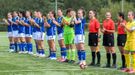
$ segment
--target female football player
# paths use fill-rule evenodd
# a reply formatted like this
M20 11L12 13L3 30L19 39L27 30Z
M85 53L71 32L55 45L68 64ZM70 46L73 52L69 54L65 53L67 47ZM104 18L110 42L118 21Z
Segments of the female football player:
M45 22L46 32L47 37L46 37L48 42L50 54L49 57L51 60L56 60L57 59L56 56L56 51L55 42L56 28L56 24L54 23L57 23L55 19L56 14L55 13L54 11L50 11L48 17L49 17L47 21Z
M127 68L123 70L124 72L135 73L135 47L134 43L135 41L135 25L134 16L135 16L133 11L129 11L128 14L128 20L129 20L125 26L124 22L123 24L121 24L126 30L127 34L127 38L126 43L124 48L125 52L126 66ZM131 55L133 57L130 57L130 53ZM131 64L131 60L132 58L132 62Z
M84 17L85 13L83 9L82 8L78 10L77 15L78 16L77 19L75 15L74 17L75 21L75 39L76 49L78 50L78 54L79 64L81 68L85 68L86 64L86 60L85 62L86 58L86 55L84 45L85 40L84 33L85 35L84 30L86 23L86 21Z
M75 54L74 41L74 26L73 25L75 24L70 24L74 22L73 20L73 16L75 16L75 12L72 12L74 11L70 8L68 8L66 12L66 17L64 17L62 21L64 28L64 42L66 46L67 50L67 60L64 62L68 62L73 63L75 62Z
M13 13L13 17L12 21L13 25L12 24L13 32L14 44L15 52L18 52L19 42L20 42L18 36L18 32L19 30L18 25L19 19L18 14L15 10Z
M19 19L18 23L19 27L19 33L18 31L19 35L19 42L20 40L19 48L20 52L18 53L24 53L26 44L25 37L25 25L24 27L23 23L25 20L25 12L19 12L18 15L19 15Z
M66 47L64 43L63 31L62 22L63 17L63 13L61 9L58 9L57 14L58 12L57 16L58 14L57 22L58 22L60 26L57 26L57 28L58 40L61 51L61 57L58 61L62 62L65 61L66 57Z
M8 37L10 45L9 46L9 50L10 48L9 52L14 52L14 45L13 32L12 23L13 25L12 20L12 13L9 12L7 15L7 19L3 19L4 22L6 23L8 31Z
M32 44L32 27L30 23L30 21L32 17L31 18L32 14L30 11L26 11L25 13L26 17L25 22L22 24L25 25L25 33L26 37L25 35L26 43L26 51L27 49L26 53L31 54L33 54L32 49L33 49Z

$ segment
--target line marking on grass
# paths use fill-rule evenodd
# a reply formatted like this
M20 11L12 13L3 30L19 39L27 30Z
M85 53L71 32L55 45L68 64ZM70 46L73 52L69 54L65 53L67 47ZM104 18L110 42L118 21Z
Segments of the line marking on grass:
M38 70L1 70L0 72L32 72L45 71L77 71L82 69L40 69Z
M35 72L48 71L90 71L90 69L86 68L85 70L79 69L40 69L36 70L38 69L34 70L0 70L0 72ZM97 71L99 70L105 70L116 71L120 71L115 69L102 68L98 68L99 69L97 70L97 68L93 68L91 69L94 70L96 69Z

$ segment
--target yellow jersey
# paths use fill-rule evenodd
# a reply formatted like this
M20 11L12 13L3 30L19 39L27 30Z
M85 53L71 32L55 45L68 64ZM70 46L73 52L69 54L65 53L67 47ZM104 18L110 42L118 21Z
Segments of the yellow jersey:
M127 41L135 41L135 29L133 32L128 32L127 30ZM132 21L127 22L126 26L128 29L132 29L130 28L135 27L135 21L134 20Z

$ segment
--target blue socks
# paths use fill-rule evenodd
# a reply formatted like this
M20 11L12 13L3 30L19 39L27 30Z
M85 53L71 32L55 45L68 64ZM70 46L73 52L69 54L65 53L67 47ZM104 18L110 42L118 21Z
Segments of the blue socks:
M38 53L41 54L45 54L44 49L38 49Z
M33 50L33 48L32 43L27 43L26 49L28 52L32 52Z
M50 57L55 58L56 58L56 51L51 51L50 53Z
M81 53L82 57L81 55L81 60L86 60L86 54L85 50L82 50Z
M10 45L9 49L15 50L14 49L14 43L10 43Z
M14 43L14 49L16 53L18 50L17 51L18 47L18 43Z
M61 56L65 58L66 58L66 50L68 49L64 48L61 48Z
M78 60L81 61L81 50L78 50L77 55L78 53Z
M26 43L24 42L21 43L22 47L22 51L25 51Z
M19 51L22 51L22 44L20 43L18 43Z
M85 50L78 50L78 53L77 51L79 61L86 60L86 54Z

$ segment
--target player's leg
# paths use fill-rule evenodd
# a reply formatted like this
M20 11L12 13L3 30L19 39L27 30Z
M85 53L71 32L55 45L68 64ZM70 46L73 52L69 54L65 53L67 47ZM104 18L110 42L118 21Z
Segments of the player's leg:
M26 45L25 34L23 32L21 35L20 33L20 37L21 47L20 45L21 49L21 53L24 53Z
M45 57L44 46L44 33L40 32L39 31L39 36L37 42L38 42L38 46L39 56L41 57Z
M91 52L92 60L92 62L88 65L91 66L95 66L96 53L96 51L98 44L98 37L96 33L95 34L91 33L89 33L89 44Z
M10 48L9 52L13 52L14 50L14 42L13 33L12 32L8 32L8 37L10 45L9 46L9 50Z
M71 52L71 61L69 62L74 63L75 62L76 54L76 52L74 42L74 34L72 34L68 36L69 43Z
M121 54L121 57L122 65L120 69L122 69L126 68L125 60L124 49L122 46L118 46L119 50Z
M113 61L112 66L112 68L117 68L117 64L116 63L117 57L116 52L114 46L114 34L109 34L108 37L109 38L108 41L109 50L111 51Z
M66 60L66 50L67 50L65 45L64 42L63 34L59 34L58 37L58 42L60 47L61 53L61 58L58 60L62 62Z
M68 35L64 35L64 43L66 47L67 51L66 49L67 57L65 61L66 62L68 62L70 60L71 56L71 52L69 43L68 39Z
M27 50L26 53L31 54L33 54L32 50L33 51L32 39L32 35L28 34L27 33L26 40L26 44L27 42L26 49Z
M18 31L14 31L13 33L14 39L14 47L15 45L14 49L15 47L15 52L18 52L19 43L20 41L18 37Z
M111 51L110 51L108 46L104 46L104 47L106 51L106 53L107 63L105 67L110 68L111 66Z
M130 70L130 61L131 63L130 58L130 54L129 50L126 50L125 48L125 60L126 68L121 71L125 72L129 72ZM127 46L126 45L126 47L127 47Z
M109 47L110 51L111 50L113 62L112 64L112 68L117 68L116 59L117 61L117 56L115 50L115 48L113 47Z
M38 45L37 41L37 37L36 32L35 33L34 31L32 36L34 40L36 48L36 54L34 55L39 56Z
M100 46L98 42L98 45L96 49L96 51L97 61L96 66L100 66L101 55L100 54Z
M80 68L84 69L85 67L86 69L86 54L84 46L85 39L84 35L76 35L75 37L76 49L79 51L77 52L79 61Z
M51 38L48 39L48 43L50 50L50 57L48 57L52 60L56 60L56 53L55 40L55 36L48 36Z

